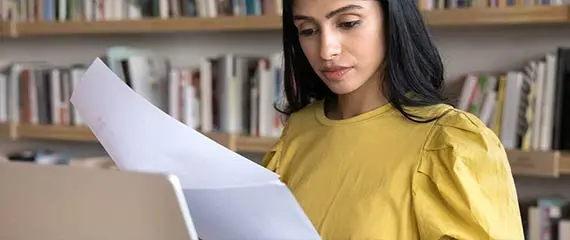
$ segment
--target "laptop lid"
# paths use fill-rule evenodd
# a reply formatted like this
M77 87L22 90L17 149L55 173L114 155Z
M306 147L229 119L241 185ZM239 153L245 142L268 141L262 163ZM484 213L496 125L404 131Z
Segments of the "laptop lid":
M149 173L140 173L91 169L58 165L41 165L32 163L12 162L0 162L0 239L22 240L26 239L61 240L76 239L89 240L93 239L150 240L163 239L198 240L181 187L176 177Z

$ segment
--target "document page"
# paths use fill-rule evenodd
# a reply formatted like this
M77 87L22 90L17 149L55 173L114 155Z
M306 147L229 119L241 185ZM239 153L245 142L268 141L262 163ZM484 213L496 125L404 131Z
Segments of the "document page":
M212 239L320 239L317 232L288 188L279 180L279 176L248 159L228 149L170 116L155 106L131 89L108 68L98 57L89 67L75 88L71 98L72 103L105 150L121 170L173 174L179 178L190 210L190 214L200 237L205 240Z

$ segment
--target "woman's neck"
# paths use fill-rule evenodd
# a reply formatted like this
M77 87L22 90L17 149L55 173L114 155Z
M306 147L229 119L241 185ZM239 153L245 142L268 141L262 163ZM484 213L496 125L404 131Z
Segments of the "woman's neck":
M348 94L342 95L338 95L336 100L331 104L328 112L329 118L338 120L350 118L370 111L389 103L383 93L381 86L380 81L369 81L364 84L358 89Z

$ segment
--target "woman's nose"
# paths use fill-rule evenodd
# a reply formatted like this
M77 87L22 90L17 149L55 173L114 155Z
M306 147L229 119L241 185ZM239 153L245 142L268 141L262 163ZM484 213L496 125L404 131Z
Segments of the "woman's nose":
M341 45L337 35L333 32L327 31L323 31L321 34L321 42L320 57L324 60L330 60L340 55L341 51Z

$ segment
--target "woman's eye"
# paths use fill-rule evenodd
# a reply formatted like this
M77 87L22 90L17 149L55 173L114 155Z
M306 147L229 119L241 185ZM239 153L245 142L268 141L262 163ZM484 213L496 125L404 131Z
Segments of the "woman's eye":
M345 29L349 29L354 27L361 23L360 19L355 21L343 22L338 24L338 26Z
M300 35L307 36L313 35L312 34L316 31L313 29L305 29L300 31Z

